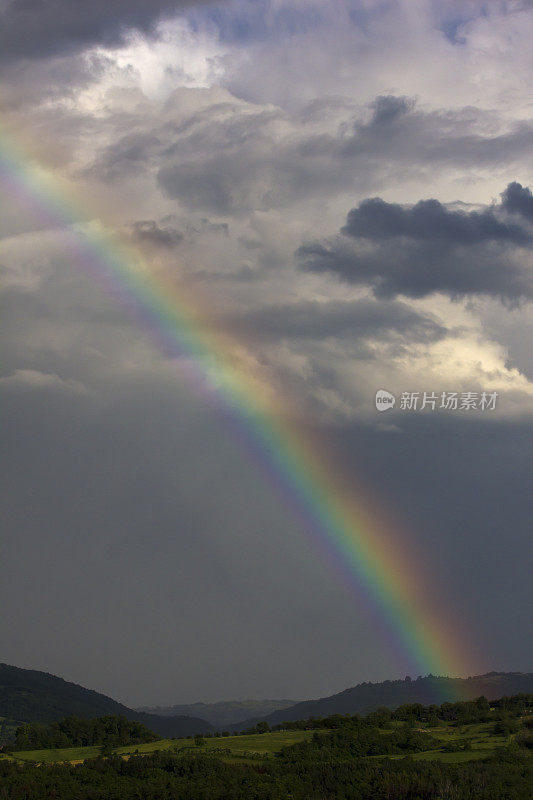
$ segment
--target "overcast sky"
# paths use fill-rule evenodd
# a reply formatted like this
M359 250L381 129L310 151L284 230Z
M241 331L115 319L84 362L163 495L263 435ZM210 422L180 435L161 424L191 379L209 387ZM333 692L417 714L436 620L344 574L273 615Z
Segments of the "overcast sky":
M533 5L526 0L434 0L229 0L225 2L5 0L0 4L2 111L6 132L32 164L46 168L85 203L83 224L117 232L155 268L191 284L222 326L238 332L239 360L263 382L292 397L303 421L319 430L344 475L398 523L396 547L417 553L424 580L471 655L472 672L532 669L530 625L533 278ZM102 288L75 255L71 239L82 234L50 221L2 182L1 254L2 286L2 508L5 521L0 576L2 662L53 672L133 705L269 697L316 698L367 680L402 677L414 668L373 623L372 605L351 595L249 456L176 363L128 311ZM497 393L495 409L404 410L402 392ZM378 388L396 395L395 409L380 413L373 402Z

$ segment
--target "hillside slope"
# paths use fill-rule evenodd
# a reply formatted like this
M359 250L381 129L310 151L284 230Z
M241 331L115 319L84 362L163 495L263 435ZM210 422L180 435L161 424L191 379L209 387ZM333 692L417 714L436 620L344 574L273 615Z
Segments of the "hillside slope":
M446 701L456 701L473 699L482 695L491 700L504 696L533 692L533 673L491 673L466 679L431 676L377 683L363 683L334 695L316 700L300 702L289 708L274 712L261 718L272 726L284 722L337 714L366 714L383 707L394 709L406 703L439 704ZM240 730L250 727L258 722L260 718L251 718L233 726L233 730Z
M212 726L204 720L188 716L170 716L164 717L135 711L102 694L41 671L23 669L5 664L0 664L0 717L21 721L50 723L70 715L87 718L111 715L123 715L129 719L139 721L158 734L165 737L178 736L185 736L197 733L206 733L213 730Z

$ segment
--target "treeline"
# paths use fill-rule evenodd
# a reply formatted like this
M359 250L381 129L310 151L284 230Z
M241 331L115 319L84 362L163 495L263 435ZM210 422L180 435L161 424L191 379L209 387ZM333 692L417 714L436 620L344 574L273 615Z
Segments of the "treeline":
M106 716L93 719L84 719L71 716L47 726L40 723L27 723L17 728L13 745L13 750L27 750L50 749L97 745L108 747L114 747L156 741L159 737L145 726L138 722L130 720L123 716Z
M487 760L455 765L436 762L416 762L411 759L392 760L325 758L282 759L259 766L230 764L202 755L196 757L159 753L144 757L134 756L127 760L116 757L95 759L79 765L28 766L0 760L0 799L5 800L48 800L53 797L68 800L211 800L320 800L326 797L330 800L441 800L446 797L456 800L530 800L533 781L533 759L516 747L502 749Z
M387 708L382 708L365 716L336 714L324 717L313 717L309 719L290 722L284 722L272 727L272 730L299 730L328 729L332 730L363 722L367 725L382 728L395 721L425 724L431 727L436 727L441 723L452 724L458 727L469 724L510 720L533 710L533 694L520 694L510 697L506 697L490 702L483 696L474 700L425 706L419 703L405 704L393 711Z
M328 734L315 732L311 739L283 748L277 757L291 763L303 761L339 759L345 760L377 755L412 754L442 747L442 741L428 733L405 727L385 735L380 729L361 724L357 726L344 726Z

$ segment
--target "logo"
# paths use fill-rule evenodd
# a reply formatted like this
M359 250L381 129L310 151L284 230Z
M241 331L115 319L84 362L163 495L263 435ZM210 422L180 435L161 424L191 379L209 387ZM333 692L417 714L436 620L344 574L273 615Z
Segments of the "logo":
M375 405L377 410L381 412L386 411L393 408L395 404L396 400L395 396L386 390L381 389L376 392L375 399Z

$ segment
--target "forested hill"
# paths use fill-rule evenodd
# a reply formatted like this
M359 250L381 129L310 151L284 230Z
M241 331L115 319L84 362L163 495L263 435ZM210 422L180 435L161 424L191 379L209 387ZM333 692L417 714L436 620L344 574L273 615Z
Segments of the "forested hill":
M0 717L23 722L40 722L48 724L68 716L91 718L106 716L123 716L130 720L136 720L163 737L186 736L197 733L207 733L213 731L212 726L205 720L188 716L160 716L135 711L104 695L44 672L24 669L0 663Z
M300 702L289 708L274 712L261 718L252 718L231 727L236 731L251 727L261 720L265 720L272 726L288 721L339 714L368 714L383 706L393 709L407 703L419 703L426 705L447 701L451 702L474 699L483 695L490 701L508 695L533 692L533 673L502 673L492 672L484 675L472 677L466 679L431 676L377 683L363 683L334 695L316 700Z

